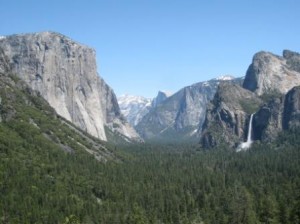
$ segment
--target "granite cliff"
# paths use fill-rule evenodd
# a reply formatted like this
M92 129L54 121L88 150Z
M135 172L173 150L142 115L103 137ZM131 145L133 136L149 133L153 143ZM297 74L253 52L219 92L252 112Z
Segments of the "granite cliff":
M254 117L253 128L254 140L259 140L265 142L270 142L276 139L276 138L281 131L292 129L300 127L300 85L291 89L287 94L275 97L261 107L255 115Z
M19 155L24 152L30 153L30 161L35 154L44 153L48 156L52 153L56 154L59 150L69 154L77 154L83 155L87 153L91 154L95 159L101 162L112 161L119 161L118 156L102 141L90 135L78 128L73 124L57 114L54 109L50 106L46 100L41 97L40 93L32 89L22 80L12 73L8 58L0 47L0 107L1 151L10 153L15 156Z
M244 88L254 92L258 95L262 95L269 92L276 91L280 93L286 93L295 86L300 85L300 54L287 50L283 50L283 56L279 56L271 53L262 51L255 54L253 58L252 63L247 70L245 79L243 85Z
M40 94L56 111L60 115L73 123L90 134L103 140L107 140L106 127L112 131L121 135L127 139L139 139L138 135L132 127L127 122L121 114L116 97L112 89L99 76L97 72L95 53L93 49L78 43L63 35L53 32L43 32L39 33L7 36L0 39L0 46L7 57L13 73L16 74L30 86L34 90L38 91Z

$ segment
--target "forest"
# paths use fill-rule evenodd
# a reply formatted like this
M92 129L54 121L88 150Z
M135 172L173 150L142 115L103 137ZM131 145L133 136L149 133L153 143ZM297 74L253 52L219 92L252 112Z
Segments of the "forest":
M28 131L16 124L5 125L0 122L0 217L1 223L126 223L130 224L173 223L300 223L300 152L298 147L300 143L300 130L295 130L282 134L274 144L255 143L249 151L237 153L227 148L220 148L208 151L200 148L196 145L155 145L147 144L120 146L115 146L115 151L120 159L103 163L98 161L92 156L78 149L75 153L69 153L40 141L40 136L33 133L27 135Z
M199 144L129 144L117 145L105 143L81 133L56 114L45 101L26 88L16 88L11 81L4 84L0 90L1 101L0 106L0 185L0 223L58 223L89 224L98 223L151 224L242 223L300 223L300 129L291 130L281 134L275 142L269 144L257 142L247 151L238 153L224 146L209 150L202 149ZM86 151L96 146L105 146L93 151Z

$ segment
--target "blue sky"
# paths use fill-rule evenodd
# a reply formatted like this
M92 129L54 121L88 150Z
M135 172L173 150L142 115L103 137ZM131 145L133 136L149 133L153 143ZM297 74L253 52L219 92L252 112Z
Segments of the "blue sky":
M20 33L47 31L56 31L66 35L77 41L92 47L97 51L98 72L118 95L125 93L150 97L154 97L158 90L168 90L174 92L185 86L226 74L243 77L251 61L253 54L261 50L270 51L277 54L281 54L284 48L300 52L300 0L211 0L207 1L195 0L54 0L41 1L35 0L0 0L1 6L0 35L6 35Z

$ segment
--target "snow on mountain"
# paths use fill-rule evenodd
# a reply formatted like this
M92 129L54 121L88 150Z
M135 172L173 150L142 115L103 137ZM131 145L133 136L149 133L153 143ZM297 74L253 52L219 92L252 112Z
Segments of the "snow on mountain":
M236 78L230 75L222 75L214 79L216 80L223 81L227 81L235 79Z
M131 95L125 94L118 97L118 102L122 113L130 124L133 126L137 125L144 115L148 113L151 108L151 105L152 99L147 98L140 96L135 96Z

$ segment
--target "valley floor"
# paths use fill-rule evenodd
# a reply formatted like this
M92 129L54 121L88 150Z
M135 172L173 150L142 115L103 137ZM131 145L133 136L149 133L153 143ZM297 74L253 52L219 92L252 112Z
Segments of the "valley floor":
M279 137L278 141L271 145L254 144L250 151L237 153L223 148L207 151L201 149L194 145L153 145L119 146L114 150L122 160L100 163L87 153L79 151L71 154L58 149L45 149L41 146L21 147L27 144L22 141L9 130L0 124L0 140L1 144L0 151L0 223L128 223L132 224L153 223L300 223L300 168L299 131L291 132ZM14 137L14 143L6 140L10 137Z

